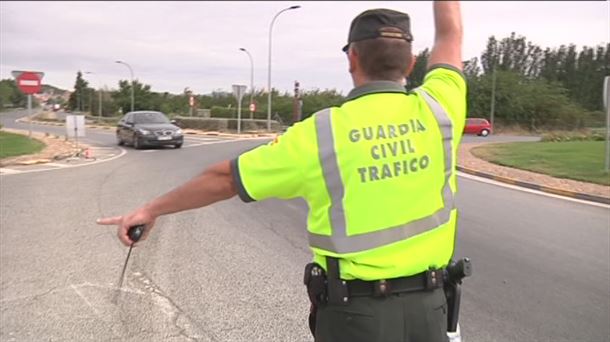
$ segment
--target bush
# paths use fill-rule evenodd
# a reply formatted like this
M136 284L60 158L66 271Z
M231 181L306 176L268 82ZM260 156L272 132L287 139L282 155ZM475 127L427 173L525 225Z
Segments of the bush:
M108 117L90 116L86 116L86 120L89 122L95 123L96 124L103 125L116 126L121 117L120 116L112 117Z
M184 129L194 129L206 131L217 131L224 132L237 130L237 119L215 118L209 118L187 117L178 116L174 118L178 126ZM243 131L264 130L267 126L266 120L256 120L242 119L241 125ZM280 124L276 121L271 121L271 129L277 131L281 129Z
M237 118L237 108L228 108L216 106L213 106L210 111L210 113L212 117L221 118ZM250 113L248 108L246 107L245 109L243 106L241 112L242 118L247 117L249 117Z
M599 132L587 130L585 131L555 131L547 133L542 135L541 142L557 142L580 141L605 141L605 136Z

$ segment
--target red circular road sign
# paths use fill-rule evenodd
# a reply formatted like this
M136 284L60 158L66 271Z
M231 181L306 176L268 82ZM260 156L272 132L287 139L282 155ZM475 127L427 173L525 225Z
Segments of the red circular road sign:
M16 79L18 88L24 93L30 95L28 94L33 94L41 92L41 79L36 73L32 72L22 72Z
M256 107L255 103L251 103L249 107L249 109L251 112L255 112L256 111Z

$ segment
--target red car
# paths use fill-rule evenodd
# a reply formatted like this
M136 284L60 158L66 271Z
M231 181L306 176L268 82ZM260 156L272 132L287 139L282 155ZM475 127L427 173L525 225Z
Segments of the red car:
M469 134L474 134L485 137L489 135L492 131L491 125L488 120L481 118L467 118L464 130L464 133Z

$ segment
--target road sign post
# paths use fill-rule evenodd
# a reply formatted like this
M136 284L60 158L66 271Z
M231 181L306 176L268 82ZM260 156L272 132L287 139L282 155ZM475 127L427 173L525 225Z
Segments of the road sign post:
M74 137L76 149L78 149L78 137L85 137L85 119L84 115L66 115L66 136L69 137L72 133Z
M32 94L39 93L42 87L41 81L44 75L44 72L23 71L17 70L12 72L13 77L15 77L17 86L23 93L28 95L27 99L28 111L28 116L30 120L29 125L29 133L28 135L31 139L32 131L31 123L32 109Z
M193 114L193 109L195 105L195 101L194 96L191 95L189 98L190 115L192 118Z
M241 105L243 96L247 87L244 85L232 85L233 91L233 93L236 98L238 102L238 110L237 129L237 133L240 134L241 132Z

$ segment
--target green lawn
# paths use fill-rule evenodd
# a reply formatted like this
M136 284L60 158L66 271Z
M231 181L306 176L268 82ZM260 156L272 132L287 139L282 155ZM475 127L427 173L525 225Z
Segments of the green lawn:
M604 165L605 141L577 141L575 142L528 142L484 145L475 148L471 151L475 156L497 164L523 169L546 174L561 178L566 178L606 185L610 185L610 175L604 171Z
M31 139L26 136L2 131L0 131L0 159L3 158L22 155L36 153L42 150L45 146L45 144L35 139Z

